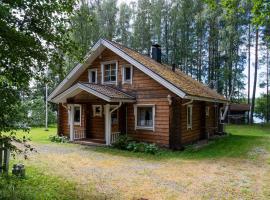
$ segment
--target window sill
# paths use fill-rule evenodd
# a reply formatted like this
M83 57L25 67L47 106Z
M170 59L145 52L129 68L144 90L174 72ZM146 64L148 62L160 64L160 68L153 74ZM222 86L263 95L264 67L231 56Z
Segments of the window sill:
M136 125L135 130L145 130L154 131L154 127L147 127L141 126L137 126Z
M104 85L116 85L116 81L112 82L103 82Z
M74 122L74 125L79 126L81 126L81 123L79 122Z
M131 84L131 81L123 81L122 84Z

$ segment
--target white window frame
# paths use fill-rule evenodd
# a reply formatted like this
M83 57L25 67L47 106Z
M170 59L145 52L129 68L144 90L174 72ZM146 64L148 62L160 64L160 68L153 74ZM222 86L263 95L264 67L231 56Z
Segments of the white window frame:
M206 109L205 111L207 118L209 116L210 108L211 107L207 106L204 108Z
M102 72L101 76L102 74L101 81L102 79L101 83L104 84L113 84L117 85L118 79L118 61L114 60L112 61L102 62L101 65L101 74ZM115 64L116 66L116 80L114 81L106 81L105 83L104 78L104 65L105 65L107 64Z
M135 124L135 130L150 130L155 131L155 109L156 111L155 106L155 104L135 104L134 107ZM152 127L140 126L137 125L137 114L138 108L140 108L141 107L152 107L152 117L153 123Z
M102 117L102 112L103 114L102 109L102 105L92 105L93 111L93 115L94 117L99 116L97 117ZM99 107L100 107L100 113L96 113L96 108Z
M187 105L187 126L187 130L192 129L192 125L193 113L193 105ZM189 117L189 112L188 111L190 108L190 115ZM190 125L188 122L188 121L190 121ZM190 117L190 120L189 119Z
M129 64L125 65L122 65L122 84L129 83L127 84L132 84L133 74L133 66ZM130 68L130 80L125 80L125 76L126 70L124 69L129 68Z
M97 68L93 68L95 69L88 69L88 79L89 83L93 83L97 84ZM95 82L92 82L92 74L93 70L95 73Z
M74 125L78 125L81 126L82 112L82 106L79 104L74 104ZM80 109L80 121L79 122L75 122L75 107L79 107Z

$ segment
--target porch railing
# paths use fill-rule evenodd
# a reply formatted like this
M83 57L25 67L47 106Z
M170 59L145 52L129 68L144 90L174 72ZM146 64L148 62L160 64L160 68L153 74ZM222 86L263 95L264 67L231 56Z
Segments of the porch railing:
M120 134L120 132L112 132L111 137L111 143L112 145L115 141L116 143L116 141Z
M75 141L77 139L82 139L86 138L86 131L84 130L74 130L74 137Z

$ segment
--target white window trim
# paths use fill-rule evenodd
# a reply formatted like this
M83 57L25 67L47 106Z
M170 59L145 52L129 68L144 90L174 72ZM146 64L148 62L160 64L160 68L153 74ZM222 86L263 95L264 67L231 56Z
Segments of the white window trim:
M135 130L150 130L155 131L155 104L135 104L134 107L135 124ZM153 126L152 127L138 126L137 123L137 108L140 107L152 107L153 110L152 111Z
M96 84L97 84L97 68L92 68L94 69L88 69L88 79L89 83L92 83L93 83L93 82L91 82L92 78L91 75L92 77L92 73L94 70L95 74L95 82L94 82Z
M193 113L193 106L191 105L187 105L187 130L192 129L192 125ZM189 114L188 109L190 108L191 117L190 122L190 124L188 124L188 119L189 117L188 112Z
M208 117L209 116L210 108L209 106L206 106L205 110L206 109L205 113L206 111L206 116Z
M78 125L81 126L82 112L82 106L79 104L74 104L74 116L75 114L75 107L79 107L80 109L80 121L79 122L75 122L75 117L74 120L74 125Z
M97 117L102 117L102 113L103 113L102 109L102 105L94 105L92 106L93 108L93 115L94 117L99 116ZM100 107L100 113L96 113L96 108L99 107Z
M125 65L122 65L122 84L129 83L127 84L132 84L133 76L133 66L129 64ZM130 80L125 80L125 68L130 68L131 73L130 76Z
M104 84L113 84L117 85L118 79L118 61L116 60L111 61L101 62L101 74L102 72L101 77L101 81L102 79L101 83ZM116 65L116 79L115 81L105 82L104 79L104 65L107 64L112 64L115 63Z

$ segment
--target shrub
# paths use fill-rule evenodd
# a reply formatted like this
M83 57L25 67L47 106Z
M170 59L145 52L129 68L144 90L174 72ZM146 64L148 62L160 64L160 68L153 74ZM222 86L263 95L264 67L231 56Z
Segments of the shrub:
M126 150L128 145L131 141L131 138L127 137L129 136L124 135L120 135L112 145L113 147L119 149Z
M159 149L157 145L155 144L147 144L145 147L145 152L147 153L154 154L158 153Z
M160 149L156 146L158 145L145 143L141 142L137 142L133 141L128 144L126 149L130 151L137 152L143 152L152 154L156 154L159 150Z
M63 143L67 143L68 142L68 138L65 136L51 135L53 136L49 136L50 141L52 142Z

